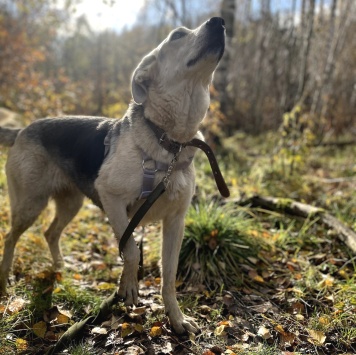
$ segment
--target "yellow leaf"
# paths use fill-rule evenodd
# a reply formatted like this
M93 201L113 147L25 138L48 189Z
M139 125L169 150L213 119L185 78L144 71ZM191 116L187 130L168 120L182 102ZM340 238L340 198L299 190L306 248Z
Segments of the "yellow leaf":
M144 330L143 326L140 324L135 324L134 326L134 330L139 333L142 333Z
M225 325L221 325L219 326L215 329L214 334L217 336L224 336L226 335L225 328L226 326Z
M81 280L82 279L82 275L81 274L77 274L77 273L73 275L73 278L76 280Z
M69 322L69 317L67 315L60 313L59 315L58 313L57 320L57 324L61 325L66 324Z
M310 336L311 337L307 340L313 344L317 345L321 345L325 342L326 338L325 334L324 332L310 329L308 329L308 332Z
M56 287L53 291L53 293L59 293L63 290L59 287Z
M161 335L162 335L162 328L158 326L153 326L150 331L149 335L152 337L157 337Z
M250 270L248 274L249 277L253 280L260 283L264 283L264 279L259 275L258 274L255 270Z
M116 288L116 284L112 283L103 282L101 283L96 287L100 290L107 290L114 289Z
M321 288L329 288L333 286L334 284L334 279L335 281L334 277L330 276L331 275L326 275L323 280L318 283L318 286Z
M296 314L295 317L298 321L304 321L305 317L301 314Z
M28 342L24 339L18 338L16 340L16 349L20 351L24 351L27 350L28 346Z
M33 325L33 330L34 334L40 338L44 338L45 335L47 330L47 326L46 322L42 321L39 322Z
M122 338L126 337L130 335L134 332L134 329L131 324L127 323L123 323L122 326L121 332L121 336Z
M279 333L285 335L283 334L287 334L286 333L282 325L279 324L273 328Z
M328 325L330 322L328 318L329 317L322 316L320 317L319 318L319 323L323 325Z

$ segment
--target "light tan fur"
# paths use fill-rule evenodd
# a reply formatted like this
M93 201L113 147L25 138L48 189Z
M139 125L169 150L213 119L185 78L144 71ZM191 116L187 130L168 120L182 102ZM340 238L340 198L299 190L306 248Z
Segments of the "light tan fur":
M179 29L185 35L177 40L169 40L175 30L155 49L143 59L133 74L132 83L132 92L134 101L143 107L144 117L133 120L129 109L126 118L130 123L129 129L112 142L109 155L102 165L95 183L100 200L118 241L124 233L129 219L143 202L137 201L142 183L142 151L155 160L169 164L174 156L161 147L158 141L144 121L146 117L166 131L170 139L184 143L195 137L202 138L198 128L207 111L209 104L209 86L212 80L212 75L219 59L217 53L208 53L193 66L187 66L187 62L194 59L206 44L208 34L206 22L195 30ZM24 130L18 132L15 143L10 149L6 168L11 204L12 228L6 238L4 255L0 268L0 292L5 293L7 281L12 262L15 245L19 237L35 220L40 212L45 208L50 197L54 198L56 205L56 217L45 234L56 267L61 267L62 259L59 246L59 237L64 228L76 214L82 205L83 195L72 181L52 160L48 152L37 142L29 140ZM184 232L184 218L194 192L195 184L194 167L192 163L187 169L173 172L168 189L153 206L144 218L142 224L159 220L163 221L163 233L161 253L162 261L162 294L166 312L172 326L176 332L197 332L199 328L193 319L183 314L176 299L175 283L179 253ZM130 238L123 251L124 259L124 267L120 281L119 294L124 298L127 305L137 304L138 298L138 287L137 276L139 261L139 251L133 238ZM178 161L188 160L195 152L195 148L184 148ZM10 139L2 139L3 134L0 130L0 140L9 145L9 140L14 139L14 131L9 131ZM157 172L155 180L156 185L164 176L164 172Z

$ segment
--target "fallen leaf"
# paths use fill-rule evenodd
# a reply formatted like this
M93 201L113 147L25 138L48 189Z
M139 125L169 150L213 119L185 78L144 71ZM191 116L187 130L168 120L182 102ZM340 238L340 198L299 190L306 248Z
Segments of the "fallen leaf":
M296 314L295 317L298 321L304 321L305 317L301 314Z
M42 339L44 338L47 331L47 326L46 322L42 321L39 322L33 325L33 328L32 328L35 335Z
M67 315L60 313L59 313L57 317L56 323L59 325L68 324L70 319Z
M107 334L107 329L100 327L94 327L91 332L93 334L103 334L103 335Z
M262 338L266 340L272 337L271 333L270 332L266 327L262 326L261 326L258 331L257 334L262 337Z
M54 294L59 293L62 291L61 287L56 287L53 291Z
M323 278L323 280L318 283L318 287L321 288L329 288L333 286L335 281L334 277L333 277L329 275L324 275Z
M101 283L97 286L97 289L102 290L109 290L114 289L116 288L116 284L112 283L103 282Z
M138 324L134 324L134 330L139 333L143 333L144 329L144 327L140 324L136 323Z
M63 277L61 272L56 272L55 274L55 278L57 282L59 282L63 281Z
M142 315L146 313L146 307L138 307L134 309L133 312L134 313L137 315Z
M308 329L308 332L310 336L310 338L308 338L308 341L315 345L321 345L325 343L326 337L324 332L310 329Z
M279 324L273 328L279 333L285 335L283 334L287 334L286 333L282 325Z
M134 332L134 330L133 326L129 323L124 323L122 324L121 333L121 337L124 338L130 335Z
M258 274L255 270L251 270L248 272L248 276L253 280L260 283L264 283L264 278L263 280L262 276L258 275Z
M323 325L328 325L330 322L329 318L324 316L320 316L322 317L319 317L319 323Z
M162 335L162 328L159 326L153 326L150 331L149 335L152 337L157 337L161 335Z
M27 350L28 346L28 342L24 339L20 338L17 338L15 343L16 347L16 349L20 351L24 351Z
M226 325L220 325L215 329L214 334L217 336L225 336L226 334L225 329Z
M12 301L11 301L7 308L7 312L10 314L12 314L17 313L23 309L26 303L28 303L27 301L22 298L18 297L17 297Z
M296 335L292 333L286 332L283 334L281 334L281 345L286 347L291 346L294 342L296 338Z

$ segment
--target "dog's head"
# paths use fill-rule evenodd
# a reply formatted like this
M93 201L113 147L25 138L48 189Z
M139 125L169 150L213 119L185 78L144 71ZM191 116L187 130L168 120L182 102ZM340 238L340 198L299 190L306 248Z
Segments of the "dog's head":
M143 59L134 72L132 79L132 95L135 102L146 106L152 104L162 106L159 102L175 102L174 110L188 110L187 101L181 109L176 101L190 100L188 106L192 104L198 105L199 114L204 111L204 116L209 104L208 89L214 71L223 54L225 45L225 34L224 19L215 16L194 30L181 27L173 30L163 42ZM164 103L164 110L172 109Z

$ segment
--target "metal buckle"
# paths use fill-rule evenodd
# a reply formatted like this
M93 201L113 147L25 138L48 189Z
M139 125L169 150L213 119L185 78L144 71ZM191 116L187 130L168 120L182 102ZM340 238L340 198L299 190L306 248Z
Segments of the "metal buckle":
M142 162L142 168L144 172L148 172L155 173L159 170L157 168L153 169L150 169L145 167L145 163L148 161L153 161L155 164L156 167L156 164L154 160L150 158L151 159L145 159L147 160L143 159Z
M159 141L160 146L165 139L167 135L165 132L164 132L160 138Z

